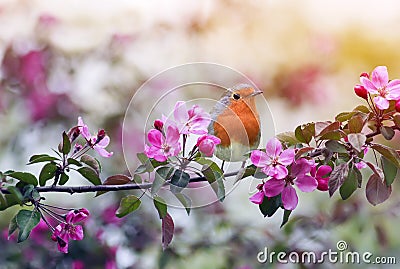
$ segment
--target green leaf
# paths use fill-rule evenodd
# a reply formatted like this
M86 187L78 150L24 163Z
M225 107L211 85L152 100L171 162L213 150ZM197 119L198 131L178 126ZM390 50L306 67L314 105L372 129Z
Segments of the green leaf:
M137 157L142 164L144 164L149 161L149 159L145 153L137 153Z
M371 148L377 151L382 155L392 162L397 168L400 168L400 159L398 153L393 149L389 147L379 144L375 144L371 143Z
M342 185L346 178L347 178L349 169L347 163L343 163L336 166L331 173L330 178L328 184L329 192L330 198L338 188Z
M47 183L45 182L49 180L54 177L58 168L56 164L50 162L43 166L39 175L39 182L40 186L43 186Z
M134 172L136 174L142 174L147 172L151 172L152 170L148 168L149 167L145 164L141 164L143 165L139 165ZM150 165L150 162L149 163Z
M302 143L306 143L306 140L303 134L301 126L298 126L295 130L295 135L296 139Z
M381 133L386 140L390 140L394 137L395 133L395 132L391 127L383 126L380 129Z
M99 161L95 158L87 154L85 154L81 157L80 161L84 163L95 170L97 174L100 174L101 170L101 166Z
M254 175L257 169L257 167L256 166L252 164L252 165L247 166L245 171L242 177L242 179L247 177L252 176Z
M355 109L354 107L354 111L359 111L363 113L368 114L370 113L370 111L368 107L364 105L361 105L357 106Z
M134 183L135 182L137 184L141 184L143 182L141 176L137 174L134 174L132 179Z
M350 112L343 112L337 115L335 118L336 121L343 122L347 121L353 116L358 113L354 111Z
M349 142L352 146L355 149L359 152L361 152L363 150L363 146L364 146L366 141L366 137L364 134L356 133L350 133L348 136L348 140Z
M151 191L152 196L154 196L161 188L165 183L171 176L174 170L173 168L169 167L161 167L157 169L155 174L155 178L152 184Z
M17 198L14 194L5 194L3 198L4 199L0 199L0 211L3 211L12 206L20 204L20 202L21 200ZM22 193L21 196L23 199Z
M94 169L87 167L81 167L83 168L79 168L77 171L90 182L95 185L101 185L101 181L96 172Z
M83 166L82 163L72 158L68 158L67 161L68 164L71 165L75 165L79 167Z
M8 234L8 238L9 240L11 236L16 230L18 228L16 220L16 214L11 220L9 224Z
M103 183L103 185L122 185L126 184L131 183L131 179L128 176L120 174L119 174L108 177ZM108 191L98 191L95 196L99 196L107 192Z
M22 205L24 199L24 195L21 193L20 189L14 186L8 186L7 189L14 198L15 202Z
M311 123L304 124L300 126L297 127L294 133L295 133L296 138L301 142L304 143L309 144L311 140L315 135L315 123L311 122Z
M16 223L19 230L17 242L22 242L26 240L29 236L32 229L39 223L40 219L40 214L38 211L34 210L34 211L27 210L21 209L16 216Z
M165 217L162 220L162 245L164 250L166 249L171 242L173 238L174 230L174 223L172 217L167 213Z
M225 198L225 188L223 180L224 180L224 176L222 171L218 165L214 162L208 159L202 158L198 158L197 157L196 162L204 166L202 168L202 173L209 183L216 194L218 199L222 202Z
M167 212L167 206L165 200L158 196L153 198L154 205L158 212L160 219L162 219L166 216Z
M286 210L285 208L282 222L280 226L281 229L287 222L288 222L290 214L291 214L292 210Z
M286 143L290 146L295 145L301 142L296 138L296 136L294 132L285 132L283 133L277 134L276 137L281 143Z
M62 185L66 184L67 183L69 179L69 175L68 175L64 173L63 172L60 176L59 184Z
M350 133L361 133L362 130L364 125L364 121L362 117L359 115L355 115L349 120L348 125Z
M51 155L45 154L41 154L37 155L34 155L30 157L28 165L36 163L52 161L56 160L60 160L58 158L50 156Z
M397 168L394 164L385 157L383 156L381 156L381 162L384 174L384 178L387 186L390 186L393 182L396 177L398 169Z
M123 197L121 200L120 205L116 212L116 216L120 218L121 218L134 211L138 209L141 203L140 199L137 197L133 195L128 195L130 196Z
M281 195L280 194L278 195L270 198L266 197L265 196L263 201L259 206L259 208L264 217L269 217L273 216L280 207L283 206L281 199Z
M65 131L64 131L62 135L62 143L60 143L59 148L59 152L65 154L65 155L69 153L71 149L71 143L69 138Z
M170 182L170 189L172 193L176 193L180 192L189 184L190 180L190 175L187 173L181 170L175 170Z
M339 142L334 140L330 140L325 143L325 145L330 151L338 153L347 153L347 149L346 148L343 144Z
M14 172L8 175L9 176L13 178L17 179L28 184L33 184L31 185L37 186L38 185L38 181L36 177L32 174L27 172Z
M375 174L372 174L368 181L367 185L366 186L366 196L368 201L374 206L383 202L387 200L391 194L392 188L391 186L387 186L382 180L380 177Z
M344 182L341 186L339 190L339 192L343 200L345 200L349 198L358 187L359 180L360 182L362 178L361 172L358 169L353 167L353 168L349 170L348 176Z
M342 131L334 131L326 133L319 138L319 140L339 140L341 139L343 135Z
M185 208L186 211L188 215L190 214L192 202L190 198L186 195L182 193L175 193L176 198L178 199Z

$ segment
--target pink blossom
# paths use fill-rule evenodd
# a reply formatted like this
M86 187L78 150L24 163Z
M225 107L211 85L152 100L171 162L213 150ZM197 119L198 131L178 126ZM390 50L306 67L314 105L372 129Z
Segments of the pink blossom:
M283 205L286 210L291 210L295 209L298 203L298 197L295 188L291 185L296 185L301 191L306 192L311 192L316 189L318 184L317 180L313 177L305 174L310 173L311 167L308 161L303 158L301 158L291 165L291 173L283 179L273 178L265 182L263 189L265 196L269 197L273 197L281 194L281 197Z
M181 146L179 140L180 136L179 131L177 127L173 125L168 125L166 132L166 138L159 130L153 129L148 132L148 141L152 144L151 146L145 145L145 153L149 158L153 158L158 161L162 162L167 160L168 157L175 156L180 152Z
M72 263L72 269L84 269L85 267L85 265L83 261L79 260L74 260Z
M287 166L293 163L295 154L295 151L292 149L287 149L282 151L282 146L278 139L272 137L267 143L266 152L261 151L257 150L252 151L250 158L252 163L256 166L262 168L262 171L267 175L273 177L277 179L281 179L285 178L288 174Z
M318 169L314 166L311 168L310 175L316 179L318 183L317 189L321 191L327 191L328 189L329 176L327 176L332 170L332 168L330 166L326 165L321 165Z
M105 148L109 145L110 141L110 139L108 135L106 135L105 131L102 129L98 131L97 135L93 136L90 133L88 127L83 121L81 117L78 117L78 127L81 134L86 140L89 146L91 147L98 152L100 156L107 158L112 156L114 152L108 152Z
M265 196L263 190L257 192L249 198L250 201L255 204L262 204L263 201Z
M89 210L83 208L79 210L72 210L68 212L65 218L65 222L60 223L55 229L51 238L53 241L57 241L58 250L64 253L68 253L68 245L70 239L75 240L82 240L84 236L82 226L78 225L75 225L75 223L85 220L89 215Z
M360 79L362 86L371 94L377 95L373 99L378 109L383 110L389 108L389 100L396 100L400 99L400 80L396 79L389 82L388 74L386 66L377 66L373 71L370 78L366 76L361 76Z
M198 147L200 152L207 156L212 156L215 150L216 146L217 145L221 143L221 141L218 137L211 135L210 135L206 134L208 135L204 135L198 138L196 146Z
M359 161L361 162L355 163L355 167L359 170L360 170L367 167L367 164L363 161Z
M180 101L176 103L173 113L176 122L180 133L183 134L206 134L208 131L208 126L211 120L210 115L197 105L195 105L189 110L187 110L185 102Z

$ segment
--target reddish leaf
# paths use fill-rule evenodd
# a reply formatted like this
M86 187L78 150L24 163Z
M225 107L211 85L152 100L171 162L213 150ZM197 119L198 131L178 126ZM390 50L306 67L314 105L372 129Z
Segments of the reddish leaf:
M382 170L382 169L370 162L366 162L366 163L374 173L376 175L383 180L384 178L384 174Z
M349 120L348 124L350 133L360 133L362 130L364 125L364 121L363 118L359 115L355 115Z
M341 164L336 166L332 172L328 183L329 193L330 196L332 196L337 189L341 186L346 178L347 178L349 169L347 163L343 163Z
M104 182L103 185L123 185L131 182L131 180L128 176L120 174L119 174L108 177ZM107 192L105 191L99 191L96 193L96 197L97 196L101 195Z
M340 129L340 122L336 121L337 122L334 122L330 124L319 133L318 136L323 136L325 134L330 133L336 131Z
M296 153L295 157L296 159L300 158L303 154L307 153L315 149L314 147L306 147L298 149L298 151Z
M392 190L391 186L387 186L380 177L375 174L372 174L368 181L367 185L366 186L366 196L368 201L374 206L383 202L388 199L390 195Z
M398 153L393 149L389 147L379 144L375 144L371 143L371 148L377 151L393 163L398 168L400 168L400 157Z
M174 223L172 217L167 213L163 219L162 217L162 245L164 250L166 249L172 240L174 232Z

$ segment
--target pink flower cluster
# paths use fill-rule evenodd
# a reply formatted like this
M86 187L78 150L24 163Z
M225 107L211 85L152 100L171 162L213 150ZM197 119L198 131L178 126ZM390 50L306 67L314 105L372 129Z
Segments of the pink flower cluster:
M277 138L273 138L267 142L266 151L254 150L251 154L250 159L253 164L261 169L261 171L271 178L257 187L259 191L250 197L250 201L256 204L261 204L265 197L270 198L281 194L282 203L284 208L288 210L294 210L298 203L298 197L294 185L303 192L311 192L318 188L319 190L324 191L328 190L328 183L329 179L326 175L333 171L330 166L324 165L317 167L313 160L309 160L304 158L295 159L295 151L291 149L282 150L282 145Z
M207 156L212 156L215 150L215 146L220 143L220 139L209 134L207 129L210 122L210 115L197 105L194 105L191 109L187 109L185 102L180 101L175 104L173 113L174 117L174 121L166 118L164 115L161 121L159 119L154 122L154 128L149 131L147 135L148 142L152 145L148 146L146 143L144 152L147 156L161 162L166 161L168 157L177 156L180 152L182 147L179 136L184 135L186 136L191 134L202 135L198 140L196 145L201 153Z
M65 217L65 222L60 223L55 229L52 236L52 240L57 242L58 250L64 253L68 253L68 247L70 239L75 240L82 240L84 236L83 229L81 225L75 225L76 223L81 222L87 219L89 215L89 211L84 208L77 210L72 210L67 213Z
M114 152L108 152L105 148L109 145L110 141L110 139L103 129L100 129L97 134L92 136L89 131L88 127L83 121L81 117L78 117L78 124L77 126L80 134L84 137L87 142L88 145L99 153L100 156L105 157L107 158L112 156ZM75 149L76 148L80 149L80 145L75 145Z
M370 76L366 73L362 73L360 76L360 80L361 84L357 84L354 88L355 93L359 96L367 100L369 94L373 95L373 101L379 110L384 110L389 108L389 100L396 100L396 109L399 108L400 111L400 80L398 79L393 80L389 81L388 72L386 66L379 66L375 68Z

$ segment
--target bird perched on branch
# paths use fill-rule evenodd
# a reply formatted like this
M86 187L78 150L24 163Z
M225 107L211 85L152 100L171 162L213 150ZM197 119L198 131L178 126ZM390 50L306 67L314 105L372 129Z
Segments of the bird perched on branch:
M216 136L221 140L220 144L216 146L215 154L219 159L223 160L223 165L225 161L236 162L243 161L247 158L244 155L253 149L257 148L260 142L261 132L259 117L255 101L255 97L263 92L247 84L240 84L226 90L211 112L211 122L208 128L209 133Z

